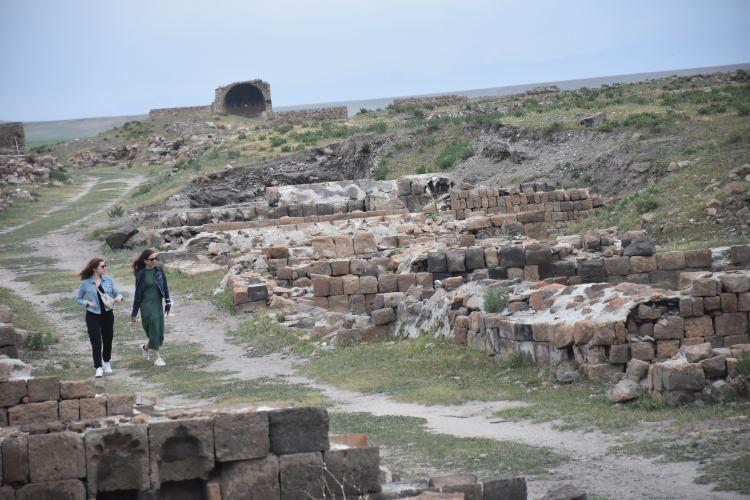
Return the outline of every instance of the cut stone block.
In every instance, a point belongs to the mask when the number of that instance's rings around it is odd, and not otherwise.
[[[150,476],[148,434],[147,427],[142,425],[120,425],[120,426],[87,430],[84,436],[87,465],[87,486],[90,495],[95,495],[99,492],[110,492],[120,490],[133,490],[144,491],[150,488]]]
[[[258,499],[269,500],[280,500],[279,464],[276,455],[270,455],[261,459],[232,462],[222,464],[220,475],[222,498],[236,500],[254,500]]]
[[[687,362],[676,360],[659,364],[661,373],[661,382],[662,386],[665,391],[701,391],[705,385],[705,377],[703,369],[700,364]]]
[[[71,399],[92,398],[96,395],[94,381],[92,380],[79,380],[75,381],[60,381],[60,394],[62,399]]]
[[[0,407],[10,407],[19,404],[27,395],[27,387],[26,380],[12,380],[0,383]]]
[[[22,435],[20,436],[4,438],[1,444],[2,448],[2,478],[5,483],[23,483],[27,482],[29,474],[28,436]]]
[[[59,419],[58,412],[58,405],[57,401],[46,401],[42,402],[25,404],[15,406],[8,409],[8,415],[9,425],[23,425],[56,421]]]
[[[155,489],[162,483],[169,481],[180,481],[200,478],[205,479],[214,467],[214,444],[213,421],[208,418],[195,418],[171,421],[151,422],[148,427],[148,431],[151,467],[151,484]]]
[[[30,402],[57,401],[60,396],[60,383],[58,377],[54,376],[44,376],[42,377],[35,377],[28,380],[27,385],[28,393]]]
[[[106,405],[107,415],[118,415],[131,416],[133,412],[133,408],[135,399],[133,394],[108,394],[106,400]]]
[[[321,452],[312,452],[279,456],[279,468],[281,500],[292,500],[308,498],[326,498],[326,488],[323,458]]]
[[[40,482],[82,478],[86,476],[86,459],[83,438],[80,434],[72,432],[61,432],[57,433],[32,435],[28,436],[29,473],[31,482]]]
[[[720,336],[739,335],[747,334],[748,330],[748,315],[745,313],[736,312],[734,313],[725,313],[715,317],[714,320],[714,327],[716,334]]]
[[[86,500],[86,488],[81,480],[75,479],[45,482],[26,485],[16,491],[15,500]]]
[[[330,491],[340,492],[343,488],[345,495],[360,495],[379,492],[381,488],[378,480],[379,470],[379,448],[371,447],[369,448],[354,448],[338,450],[331,450],[324,453],[324,460],[327,471],[326,480]]]
[[[328,436],[329,420],[327,411],[323,408],[309,407],[276,410],[269,413],[269,422],[271,449],[273,453],[278,455],[319,451],[326,451],[329,447]]]
[[[79,399],[72,399],[70,400],[63,400],[59,402],[59,419],[64,422],[67,421],[76,421],[80,419],[79,406]]]
[[[483,482],[483,500],[527,500],[527,489],[526,480],[523,476],[510,478],[489,480]]]
[[[97,397],[93,398],[81,398],[79,401],[79,407],[80,417],[82,420],[91,419],[95,419],[105,417],[107,413],[106,398],[104,397]]]
[[[379,309],[372,311],[372,320],[373,324],[378,325],[383,325],[391,323],[395,321],[396,317],[395,313],[393,309],[389,307],[385,308]]]
[[[448,272],[456,272],[461,273],[466,271],[465,260],[465,249],[454,249],[446,252],[447,266]]]
[[[214,431],[216,460],[222,462],[260,458],[264,457],[268,454],[270,447],[268,414],[264,412],[242,412],[216,415],[214,419]]]
[[[679,316],[665,316],[656,321],[654,325],[654,337],[657,339],[679,339],[684,337],[684,319]]]

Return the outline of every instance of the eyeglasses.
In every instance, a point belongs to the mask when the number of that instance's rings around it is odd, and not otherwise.
[[[105,264],[101,264],[97,267],[101,268],[105,268],[108,266]]]
[[[150,258],[144,259],[147,261],[157,261],[158,259],[158,257],[152,257],[154,258]]]

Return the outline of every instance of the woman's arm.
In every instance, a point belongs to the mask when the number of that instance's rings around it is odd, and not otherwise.
[[[131,319],[133,319],[137,316],[140,306],[142,295],[142,290],[140,290],[143,273],[141,272],[137,272],[135,278],[135,290],[133,303],[133,307],[131,315]]]
[[[80,305],[86,307],[90,305],[90,303],[86,298],[86,292],[84,288],[85,284],[85,283],[82,282],[78,290],[76,298],[76,302]]]
[[[118,288],[113,278],[110,277],[110,279],[112,287],[115,297],[114,298],[118,301],[116,302],[121,302],[124,298],[121,292]]]
[[[171,309],[171,301],[168,286],[166,274],[162,269],[162,274],[164,282],[165,308],[165,312],[167,312],[168,313]]]

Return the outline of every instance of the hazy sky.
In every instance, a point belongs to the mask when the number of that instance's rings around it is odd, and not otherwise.
[[[344,0],[314,1],[272,0],[0,0],[0,119],[25,121],[145,113],[149,108],[209,104],[215,87],[232,81],[259,78],[270,81],[274,106],[437,92],[599,76],[750,62],[750,0],[714,0],[523,1],[443,0]]]

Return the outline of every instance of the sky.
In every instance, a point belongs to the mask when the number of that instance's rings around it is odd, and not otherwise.
[[[0,0],[0,120],[34,121],[146,113],[151,108],[210,104],[216,87],[234,81],[261,78],[271,83],[273,106],[397,96],[750,62],[750,0],[729,0],[627,0],[510,1],[500,0],[210,0]]]

